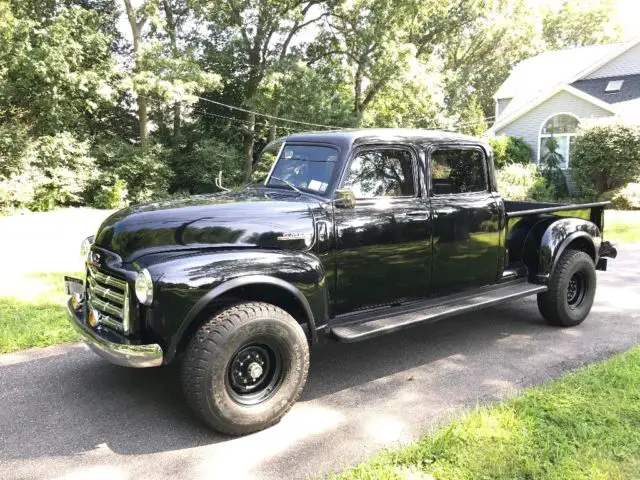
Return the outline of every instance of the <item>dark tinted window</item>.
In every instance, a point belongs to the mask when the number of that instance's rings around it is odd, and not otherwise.
[[[448,149],[434,151],[431,156],[431,181],[434,194],[452,194],[487,191],[487,182],[483,155],[479,150],[459,149]]]
[[[415,192],[412,157],[408,151],[400,149],[385,149],[379,150],[363,151],[356,156],[351,163],[344,187],[352,190],[357,198],[370,198],[386,196],[413,196]]]

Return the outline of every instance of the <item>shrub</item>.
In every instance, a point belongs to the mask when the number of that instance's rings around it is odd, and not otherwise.
[[[548,183],[545,178],[540,175],[538,168],[535,164],[524,165],[516,164],[511,164],[497,171],[497,177],[498,189],[504,199],[516,201],[526,200],[549,201],[554,201],[557,197],[557,192],[553,185]]]
[[[88,204],[96,208],[109,209],[118,209],[126,206],[127,195],[126,182],[120,178],[107,175],[101,175],[99,181],[93,184],[91,188],[87,191],[86,198]]]
[[[122,141],[106,141],[96,145],[95,154],[101,171],[125,181],[128,200],[132,203],[138,203],[155,199],[161,198],[167,195],[173,174],[168,165],[167,158],[169,154],[168,150],[159,145],[151,145],[145,148]]]
[[[531,163],[532,157],[532,150],[525,140],[519,137],[505,136],[499,136],[488,139],[494,154],[494,162],[497,169],[502,168],[510,164],[527,164]]]
[[[555,138],[551,137],[546,140],[545,145],[547,152],[541,159],[539,166],[539,173],[546,183],[545,190],[549,193],[553,193],[553,198],[564,197],[568,196],[568,189],[563,171],[559,168],[563,159],[560,153],[557,152],[558,144]]]
[[[175,176],[171,184],[171,192],[186,191],[193,194],[214,192],[218,190],[215,185],[215,179],[222,170],[222,182],[224,187],[230,187],[242,181],[242,167],[241,155],[239,151],[217,140],[207,139],[197,144],[187,153],[175,152],[170,158],[170,163]]]
[[[606,201],[611,201],[613,208],[621,210],[640,210],[640,183],[629,183],[627,185],[604,193],[599,196],[599,200]]]
[[[575,140],[571,155],[572,174],[578,187],[579,192],[584,196],[595,196],[620,187],[637,179],[640,175],[640,127],[618,124],[592,125],[581,129]]]
[[[510,200],[523,200],[530,198],[528,193],[530,189],[536,181],[537,177],[537,167],[533,164],[526,165],[514,164],[510,164],[497,171],[496,176],[497,177],[498,189],[504,198]]]
[[[553,201],[557,200],[559,196],[557,191],[553,183],[549,183],[544,177],[538,176],[535,180],[533,184],[530,188],[528,192],[528,198],[539,201]]]
[[[82,204],[82,193],[95,174],[95,163],[89,152],[89,143],[78,139],[68,132],[63,132],[52,136],[42,136],[25,145],[19,159],[15,160],[12,168],[14,172],[7,175],[0,175],[0,209],[7,211],[19,208],[29,208],[33,210],[44,211],[52,209],[58,206]]]

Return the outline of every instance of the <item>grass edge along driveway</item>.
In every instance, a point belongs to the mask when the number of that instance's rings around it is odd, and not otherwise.
[[[383,453],[379,457],[332,478],[336,480],[377,479],[563,479],[601,479],[640,478],[640,346],[605,361],[588,366],[541,386],[528,389],[514,399],[478,409],[425,437],[408,447]]]

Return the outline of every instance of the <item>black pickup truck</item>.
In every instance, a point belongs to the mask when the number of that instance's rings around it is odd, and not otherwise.
[[[235,191],[155,202],[122,209],[105,220],[95,235],[83,242],[82,252],[86,259],[86,279],[66,278],[70,321],[93,350],[115,364],[133,367],[154,367],[181,359],[184,394],[193,411],[212,428],[231,434],[246,434],[275,424],[295,403],[305,384],[309,366],[309,346],[329,341],[354,342],[537,293],[538,310],[550,325],[568,327],[580,324],[589,313],[594,299],[597,269],[606,271],[607,259],[616,257],[616,249],[602,239],[604,203],[573,205],[504,201],[497,191],[491,148],[479,139],[441,131],[388,129],[296,134],[274,141],[264,149],[260,160],[274,164],[264,182]]]

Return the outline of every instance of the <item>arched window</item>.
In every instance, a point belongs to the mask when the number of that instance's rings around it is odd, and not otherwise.
[[[562,113],[550,117],[542,126],[539,137],[539,162],[543,161],[549,155],[554,152],[561,156],[560,168],[565,169],[569,167],[571,146],[574,142],[577,128],[579,124],[579,120],[571,114]]]

